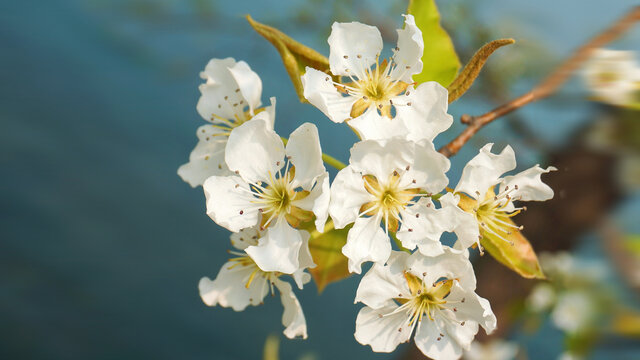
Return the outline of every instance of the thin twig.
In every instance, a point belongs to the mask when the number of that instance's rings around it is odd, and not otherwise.
[[[549,96],[565,83],[575,70],[581,66],[591,55],[594,50],[603,46],[619,37],[629,29],[635,22],[640,21],[640,6],[636,6],[616,22],[608,29],[593,38],[587,43],[578,49],[562,64],[529,92],[480,116],[470,116],[466,114],[461,117],[461,122],[468,124],[467,128],[453,140],[438,150],[447,157],[455,155],[465,143],[483,127],[494,120],[507,114],[527,104]]]

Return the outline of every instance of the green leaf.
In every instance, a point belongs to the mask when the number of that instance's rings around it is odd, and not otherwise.
[[[272,334],[267,337],[263,350],[263,360],[279,360],[279,347],[280,341],[279,336],[275,334]]]
[[[303,95],[303,88],[300,76],[304,75],[307,66],[318,70],[327,73],[329,72],[329,63],[328,59],[316,51],[294,40],[275,28],[257,22],[247,15],[246,18],[256,32],[257,32],[270,42],[277,50],[281,56],[284,65],[289,75],[298,96],[301,102],[307,102]]]
[[[342,253],[342,248],[346,243],[347,235],[351,225],[348,226],[343,229],[333,229],[333,221],[329,221],[325,227],[324,233],[320,233],[315,230],[311,231],[311,237],[309,242],[309,246],[312,257],[317,266],[309,271],[316,283],[316,285],[320,294],[328,284],[341,280],[350,276],[348,269],[348,259]]]
[[[474,54],[472,58],[454,80],[448,87],[449,97],[448,101],[451,103],[463,95],[471,86],[479,74],[489,57],[494,51],[503,46],[515,43],[515,40],[511,39],[499,39],[486,44]]]
[[[422,58],[423,65],[423,69],[421,73],[413,76],[413,80],[418,84],[428,81],[436,81],[446,88],[453,81],[461,65],[450,37],[440,24],[440,16],[436,5],[435,0],[410,0],[407,12],[415,17],[416,24],[421,30],[425,46]]]

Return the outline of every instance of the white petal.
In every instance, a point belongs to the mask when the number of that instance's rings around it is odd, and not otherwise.
[[[307,337],[307,332],[306,321],[300,304],[297,298],[293,292],[290,284],[277,278],[274,280],[274,284],[278,289],[280,291],[282,304],[284,308],[282,319],[283,324],[285,327],[284,334],[290,339],[300,336],[305,340]]]
[[[349,259],[348,263],[349,271],[353,273],[361,273],[361,264],[366,261],[372,261],[378,263],[384,263],[389,257],[391,250],[390,242],[388,237],[382,229],[380,225],[380,218],[377,216],[367,218],[362,217],[357,219],[352,227],[349,231],[346,244],[342,249],[342,253]]]
[[[392,79],[399,79],[407,83],[413,82],[412,75],[419,74],[422,70],[423,65],[421,60],[424,49],[424,43],[422,33],[415,23],[415,18],[411,15],[403,15],[405,18],[404,28],[397,30],[398,34],[397,49],[393,57],[393,62],[398,65],[391,74]]]
[[[292,132],[286,146],[286,155],[292,157],[290,158],[295,168],[294,187],[301,187],[308,190],[313,184],[315,179],[326,172],[322,159],[322,152],[317,127],[310,123],[305,123]]]
[[[262,235],[262,232],[260,232],[258,226],[254,227],[248,228],[243,229],[236,233],[232,233],[230,236],[231,243],[236,249],[241,250],[245,250],[248,246],[257,245],[259,239]]]
[[[396,170],[404,170],[407,166],[413,164],[414,147],[414,143],[401,139],[392,139],[384,141],[376,140],[367,140],[356,143],[351,149],[350,166],[354,171],[359,172],[363,175],[373,175],[381,182],[387,181],[388,177]]]
[[[456,304],[446,304],[444,305],[450,308],[456,307],[455,316],[458,321],[474,322],[482,326],[488,335],[489,334],[494,331],[497,325],[497,320],[492,310],[488,301],[474,293],[473,289],[463,288],[459,283],[454,283],[450,293],[447,297],[447,300],[451,302],[459,302]],[[460,301],[464,298],[464,302]]]
[[[214,123],[222,121],[216,117],[236,121],[236,117],[245,120],[246,116],[243,110],[243,105],[240,101],[244,101],[240,93],[235,93],[233,86],[236,84],[230,86],[226,84],[214,83],[202,84],[199,87],[201,95],[196,107],[199,114],[206,120]]]
[[[262,83],[260,77],[253,71],[251,69],[247,63],[243,61],[239,61],[234,66],[229,67],[229,71],[233,77],[237,86],[237,87],[249,106],[251,112],[260,106],[261,104]]]
[[[453,279],[458,279],[458,282],[464,289],[475,290],[476,284],[475,274],[472,266],[470,262],[463,253],[447,247],[444,247],[444,254],[433,257],[427,257],[418,252],[414,252],[407,261],[407,266],[412,274],[420,278],[424,277],[424,283],[434,283],[442,278]]]
[[[406,138],[409,134],[408,130],[405,125],[405,121],[400,120],[398,117],[391,119],[381,115],[374,109],[368,109],[360,116],[349,121],[348,120],[348,125],[357,131],[359,137],[363,140],[382,140],[397,137]]]
[[[285,221],[281,219],[267,229],[266,233],[259,241],[258,246],[250,246],[245,250],[261,269],[266,272],[272,272],[277,271],[287,274],[291,274],[299,269],[299,253],[303,240],[302,232],[293,228]]]
[[[511,193],[511,197],[524,201],[545,201],[553,198],[554,192],[550,187],[542,182],[541,175],[542,174],[557,170],[556,168],[551,166],[546,169],[543,169],[536,165],[515,175],[505,177],[500,186],[500,191],[503,191],[506,186],[510,188],[519,187]]]
[[[443,227],[443,231],[453,232],[457,235],[456,248],[461,249],[465,249],[477,243],[480,235],[477,220],[472,214],[465,211],[458,207],[459,200],[459,196],[452,193],[447,193],[440,198],[441,208],[439,211],[440,223]]]
[[[437,193],[443,190],[448,185],[448,180],[446,173],[450,167],[450,160],[435,150],[433,143],[425,141],[415,144],[412,166],[404,175],[402,179],[412,179],[416,180],[416,186],[431,193]]]
[[[367,69],[375,62],[382,49],[383,45],[381,34],[377,28],[357,22],[343,23],[334,22],[332,26],[332,31],[328,39],[330,47],[330,52],[329,61],[332,74],[337,75],[345,76],[362,74],[363,69]]]
[[[232,87],[235,82],[231,74],[228,69],[236,65],[236,60],[230,57],[229,58],[221,59],[214,58],[209,61],[206,66],[204,70],[200,73],[200,77],[205,80],[209,84],[225,84]]]
[[[377,309],[382,307],[395,298],[404,297],[410,297],[411,294],[406,280],[404,276],[405,264],[409,255],[405,252],[392,251],[386,265],[377,263],[364,275],[359,284],[354,303],[361,302],[373,309]]]
[[[480,193],[480,198],[484,197],[487,190],[499,182],[500,176],[506,172],[514,169],[516,165],[515,155],[512,149],[508,144],[500,154],[491,154],[492,142],[480,149],[479,154],[469,161],[464,168],[459,182],[455,189],[455,192],[464,192],[468,195],[477,199],[478,195],[476,192]]]
[[[214,306],[219,305],[225,307],[231,307],[236,311],[242,311],[249,305],[259,305],[262,301],[268,292],[269,288],[267,281],[264,277],[257,274],[254,277],[248,289],[246,286],[252,274],[257,268],[254,266],[244,266],[231,262],[227,262],[223,266],[214,281],[204,276],[199,283],[199,291],[203,302],[209,306]]]
[[[274,177],[276,172],[282,167],[285,155],[284,146],[281,139],[273,130],[269,129],[266,121],[255,120],[249,121],[234,129],[229,137],[225,157],[226,163],[231,171],[236,171],[247,181],[253,183],[260,181],[268,181],[270,172]]]
[[[354,172],[352,166],[347,166],[337,174],[331,186],[331,192],[329,209],[329,213],[333,219],[335,228],[340,229],[353,222],[358,218],[359,211],[362,205],[370,201],[372,196],[365,190],[361,173]]]
[[[374,352],[392,352],[400,344],[409,340],[411,335],[411,328],[408,324],[410,320],[406,312],[399,312],[393,315],[381,316],[391,313],[397,308],[396,304],[391,301],[379,309],[374,309],[367,307],[362,308],[358,314],[356,321],[356,328],[354,336],[358,342],[364,345],[370,345]]]
[[[267,123],[267,129],[273,130],[274,126],[276,109],[276,98],[271,96],[270,101],[271,105],[264,107],[264,110],[255,115],[251,120],[261,119]]]
[[[199,142],[191,153],[189,158],[189,162],[181,166],[178,170],[178,174],[182,179],[193,187],[201,186],[208,177],[215,175],[226,175],[230,173],[224,159],[224,153],[227,140],[227,136],[220,136],[221,130],[210,125],[204,125],[198,128],[197,134]]]
[[[304,210],[311,211],[316,215],[315,225],[318,232],[324,232],[324,228],[327,220],[330,200],[329,174],[326,172],[318,178],[315,185],[308,196],[300,200],[296,200],[291,204],[299,207]]]
[[[248,194],[249,190],[249,185],[241,178],[237,176],[211,176],[203,184],[206,199],[207,213],[211,219],[219,225],[233,232],[237,232],[245,228],[251,227],[257,224],[259,219],[259,215],[258,210],[252,202],[253,197]]]
[[[453,117],[447,113],[448,109],[448,91],[437,82],[426,82],[421,84],[415,89],[411,86],[406,90],[405,95],[399,97],[393,100],[396,105],[397,114],[394,120],[401,120],[407,134],[407,138],[412,141],[420,141],[425,140],[432,142],[436,136],[450,127],[453,122]]]
[[[406,208],[402,215],[402,221],[401,226],[396,235],[404,247],[412,251],[417,246],[422,254],[426,256],[436,256],[444,253],[443,246],[439,240],[444,230],[442,226],[442,219],[438,210],[436,210],[431,201],[423,198],[415,205]]]
[[[445,321],[438,316],[431,320],[423,317],[423,321],[418,324],[414,341],[419,350],[425,355],[434,360],[460,359],[463,350],[457,342],[447,334]]]
[[[309,233],[305,231],[301,231],[301,234],[303,241],[299,251],[299,269],[295,271],[292,275],[295,281],[297,286],[302,290],[304,284],[308,283],[311,279],[310,274],[306,273],[304,270],[308,268],[312,268],[316,267],[311,255],[308,242],[310,237]]]
[[[357,98],[350,96],[343,96],[336,88],[333,84],[330,76],[313,68],[307,67],[305,73],[301,78],[304,90],[304,96],[309,102],[320,110],[331,120],[336,123],[340,123],[350,118],[351,109]]]

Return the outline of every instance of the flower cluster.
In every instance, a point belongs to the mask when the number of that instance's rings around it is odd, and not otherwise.
[[[413,337],[417,346],[425,355],[435,359],[456,359],[469,349],[480,326],[488,333],[496,329],[496,319],[487,300],[476,294],[476,278],[469,256],[470,248],[482,249],[481,239],[488,234],[508,244],[511,233],[522,229],[510,219],[524,209],[519,201],[541,201],[551,199],[553,191],[541,181],[541,174],[556,169],[536,166],[515,175],[501,177],[516,167],[514,151],[508,146],[497,154],[491,152],[492,144],[487,144],[464,168],[456,189],[447,188],[450,160],[435,150],[433,139],[452,125],[447,90],[436,82],[413,83],[412,76],[422,72],[423,37],[412,16],[406,14],[404,28],[398,31],[398,41],[391,58],[381,60],[382,39],[378,28],[358,23],[334,23],[328,40],[330,47],[330,74],[308,67],[302,78],[305,98],[335,123],[346,123],[361,139],[351,148],[349,163],[341,168],[331,183],[324,165],[317,128],[307,122],[294,131],[285,143],[274,131],[275,98],[269,107],[260,108],[261,81],[245,62],[213,59],[201,75],[206,80],[198,106],[199,113],[210,123],[198,129],[198,144],[178,173],[193,186],[203,185],[208,217],[232,233],[233,256],[213,281],[203,277],[199,286],[202,299],[209,306],[221,305],[239,311],[250,305],[259,305],[268,292],[278,288],[282,298],[286,337],[307,336],[305,319],[291,285],[282,279],[290,276],[301,289],[310,278],[306,270],[315,266],[309,250],[310,231],[321,234],[329,220],[337,230],[350,226],[342,253],[348,260],[349,272],[360,274],[364,263],[373,262],[358,286],[355,301],[364,304],[355,322],[355,339],[378,352],[390,352]],[[450,247],[440,240],[445,232],[454,233],[457,239]]]

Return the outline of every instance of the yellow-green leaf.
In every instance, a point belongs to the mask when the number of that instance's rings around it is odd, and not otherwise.
[[[461,65],[458,57],[456,53],[451,39],[448,34],[440,25],[440,15],[436,5],[435,0],[410,0],[407,13],[413,15],[417,25],[421,30],[424,42],[424,52],[422,57],[423,69],[421,73],[413,76],[413,80],[419,84],[428,81],[436,81],[446,88],[453,81]]]
[[[305,72],[305,68],[308,66],[323,72],[329,72],[329,62],[327,58],[316,51],[294,40],[277,29],[260,23],[252,19],[248,14],[246,18],[256,32],[257,32],[270,42],[276,48],[280,55],[298,96],[301,102],[307,102],[303,95],[303,89],[301,81],[301,77]]]
[[[486,44],[474,54],[472,58],[454,80],[448,87],[449,96],[448,101],[450,103],[456,100],[464,94],[471,86],[479,74],[489,57],[494,51],[503,46],[515,43],[515,40],[511,39],[499,39]]]
[[[309,270],[316,284],[317,288],[320,294],[328,284],[335,282],[350,276],[348,269],[348,260],[342,253],[342,247],[346,244],[346,240],[348,232],[352,225],[350,225],[343,229],[334,229],[331,220],[326,225],[324,234],[316,231],[311,231],[311,237],[309,242],[309,246],[312,257],[317,266]]]
[[[619,314],[615,316],[612,322],[612,329],[615,334],[617,334],[636,338],[640,338],[640,313],[633,311],[624,311]]]
[[[546,279],[544,275],[535,253],[529,241],[524,237],[520,231],[512,231],[510,235],[505,235],[506,241],[489,232],[485,231],[481,230],[482,235],[481,244],[487,252],[493,256],[498,261],[522,276],[526,278]],[[515,224],[510,219],[505,221],[515,226]]]

